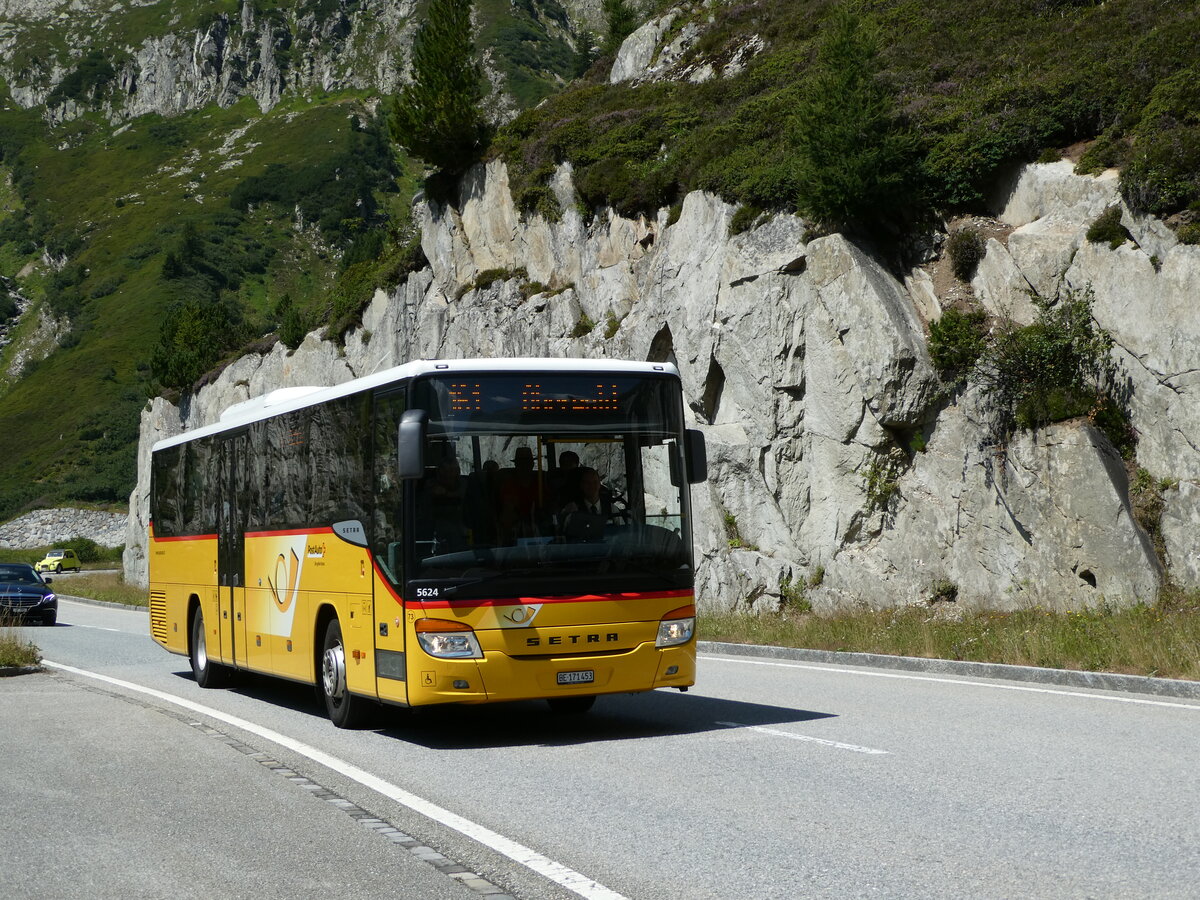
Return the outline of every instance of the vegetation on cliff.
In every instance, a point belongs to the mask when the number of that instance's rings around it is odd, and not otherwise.
[[[1100,137],[1079,162],[1081,171],[1123,164],[1122,193],[1134,207],[1166,215],[1200,204],[1200,105],[1194,101],[1200,63],[1200,9],[1193,4],[1147,4],[1131,0],[1020,0],[1005,4],[965,4],[944,0],[876,0],[841,6],[818,0],[757,0],[739,3],[684,6],[666,41],[693,24],[700,34],[673,68],[691,74],[707,63],[719,69],[757,36],[764,45],[739,74],[693,83],[688,80],[606,85],[608,59],[598,62],[581,83],[520,116],[501,133],[493,151],[505,158],[523,209],[554,213],[544,184],[557,163],[570,161],[588,207],[608,202],[623,212],[649,212],[699,188],[762,210],[800,211],[822,220],[824,209],[864,207],[877,184],[869,179],[847,177],[845,156],[804,152],[812,111],[832,78],[828,65],[830,23],[845,22],[846,9],[864,31],[880,36],[870,100],[859,100],[857,125],[846,119],[854,110],[833,111],[840,132],[858,131],[865,140],[916,138],[919,164],[889,173],[889,195],[903,196],[914,213],[926,202],[940,209],[977,209],[1013,166]],[[809,181],[842,186],[818,203],[797,184],[802,174]],[[887,100],[897,117],[883,114]]]

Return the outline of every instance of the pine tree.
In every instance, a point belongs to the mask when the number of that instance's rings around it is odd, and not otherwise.
[[[603,0],[602,8],[608,31],[603,50],[607,54],[616,53],[620,48],[625,38],[638,27],[637,15],[633,8],[624,0]]]
[[[471,0],[431,0],[426,21],[417,32],[412,50],[412,82],[402,88],[393,105],[392,134],[397,143],[410,153],[446,174],[459,175],[481,156],[491,133],[480,107],[485,83],[475,52],[471,31]]]
[[[879,79],[878,35],[854,2],[835,8],[822,36],[813,70],[805,87],[793,121],[792,131],[797,151],[798,205],[800,212],[827,227],[844,228],[901,213],[919,202],[920,180],[917,138],[896,115],[894,96]]]

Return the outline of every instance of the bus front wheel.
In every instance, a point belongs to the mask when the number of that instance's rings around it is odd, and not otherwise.
[[[326,628],[321,659],[319,688],[324,701],[327,713],[334,725],[341,728],[360,728],[367,724],[373,711],[366,700],[350,693],[346,685],[346,671],[345,650],[339,621],[335,618],[330,620]]]
[[[202,610],[197,606],[192,621],[191,640],[189,656],[192,670],[197,684],[202,688],[215,688],[223,686],[227,679],[227,671],[225,667],[212,662],[207,653],[206,632]]]

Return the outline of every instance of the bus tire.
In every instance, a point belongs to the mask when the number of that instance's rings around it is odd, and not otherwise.
[[[572,696],[568,697],[547,698],[547,702],[552,712],[558,715],[577,715],[585,713],[591,709],[596,699],[596,696]]]
[[[207,653],[206,632],[202,609],[197,607],[192,619],[191,638],[189,649],[189,657],[193,674],[198,685],[202,688],[221,688],[227,681],[228,671],[225,667],[213,662]]]
[[[339,620],[334,618],[327,623],[322,649],[319,677],[319,688],[328,716],[336,727],[349,729],[362,728],[368,724],[374,711],[371,702],[350,693],[346,685],[345,651]]]

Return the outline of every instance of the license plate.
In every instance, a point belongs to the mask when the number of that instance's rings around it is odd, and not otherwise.
[[[594,682],[594,670],[583,670],[579,671],[557,672],[557,683],[560,685],[581,684]]]

